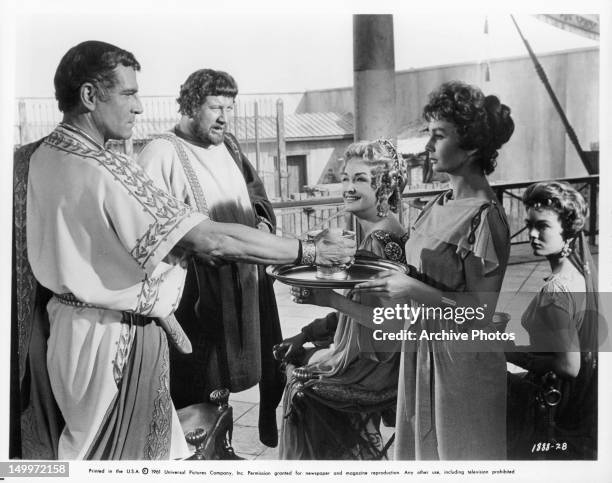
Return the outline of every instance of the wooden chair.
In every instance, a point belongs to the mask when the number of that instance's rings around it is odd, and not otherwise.
[[[358,388],[343,384],[323,383],[305,367],[296,367],[290,372],[297,382],[296,391],[292,404],[298,404],[306,398],[313,398],[319,402],[330,401],[346,405],[346,412],[356,411],[361,412],[380,412],[385,426],[395,426],[395,411],[397,396],[397,387],[377,392]],[[387,452],[396,437],[394,433],[374,459],[380,460],[388,459]],[[342,440],[337,443],[350,451],[350,446],[346,446]]]

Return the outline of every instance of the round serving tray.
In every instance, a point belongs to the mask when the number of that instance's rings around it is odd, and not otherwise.
[[[407,266],[394,262],[386,260],[369,258],[361,258],[357,256],[354,263],[348,270],[348,276],[345,280],[322,279],[316,277],[316,266],[294,265],[286,265],[268,266],[266,270],[268,274],[284,284],[295,286],[317,288],[351,288],[358,284],[374,278],[378,274],[385,271],[392,270],[408,274],[409,270]]]

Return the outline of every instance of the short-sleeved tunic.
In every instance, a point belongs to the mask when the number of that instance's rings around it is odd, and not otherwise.
[[[168,390],[168,347],[165,334],[151,319],[169,317],[177,307],[184,284],[185,272],[169,252],[184,235],[206,217],[157,188],[141,169],[127,158],[102,148],[76,128],[61,123],[31,157],[27,195],[27,242],[28,258],[36,279],[55,294],[47,306],[50,323],[47,363],[52,390],[66,423],[59,442],[58,457],[64,459],[102,458],[153,459],[175,458],[188,455],[187,448]],[[116,406],[120,392],[130,399],[126,392],[128,386],[151,404],[150,414],[141,405],[133,415],[134,422],[142,416],[145,435],[136,447],[109,453],[104,450],[97,452],[101,435],[110,434],[117,421],[109,422],[110,406]],[[138,382],[123,372],[130,371],[136,356],[141,358],[144,373]],[[142,326],[126,322],[126,314],[148,317]],[[152,371],[153,366],[158,368],[158,380],[148,380],[146,371]]]
[[[505,459],[506,364],[503,352],[490,351],[458,350],[455,341],[418,340],[414,342],[405,342],[402,352],[398,394],[395,459]],[[477,198],[454,200],[446,193],[427,206],[412,228],[406,247],[407,263],[415,267],[427,284],[447,292],[467,292],[464,262],[470,254],[481,260],[483,278],[497,270],[503,277],[509,254],[509,229],[503,209],[495,200],[488,201]],[[461,329],[454,320],[429,320],[420,321],[418,328],[431,332]],[[487,320],[475,321],[466,328],[487,329]]]
[[[537,393],[540,389],[543,374],[532,369],[525,374],[510,374],[508,381],[508,456],[512,459],[529,459],[534,457],[552,459],[595,459],[597,454],[597,331],[598,317],[591,297],[598,295],[587,292],[584,276],[577,271],[566,274],[554,274],[546,278],[543,286],[527,307],[520,322],[529,335],[529,351],[541,355],[558,352],[580,352],[580,368],[576,377],[559,377],[560,402],[554,409],[555,438],[564,444],[564,450],[548,454],[535,454],[530,451],[533,445],[548,438],[542,431],[549,431],[542,411],[537,406]]]

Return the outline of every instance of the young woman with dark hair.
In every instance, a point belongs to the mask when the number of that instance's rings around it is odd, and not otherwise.
[[[357,286],[355,290],[372,293],[399,303],[413,303],[442,308],[481,307],[485,315],[484,319],[467,322],[442,318],[423,319],[413,326],[419,333],[423,330],[434,337],[404,343],[399,380],[395,452],[395,459],[457,459],[470,460],[506,458],[506,365],[503,351],[488,342],[436,340],[435,334],[468,332],[475,329],[488,333],[493,330],[490,326],[509,256],[510,236],[505,213],[486,177],[495,167],[498,149],[511,137],[514,127],[509,108],[493,96],[486,96],[476,87],[459,82],[447,82],[431,93],[422,115],[428,123],[430,139],[426,146],[434,170],[448,174],[452,188],[427,204],[409,232],[410,237],[405,247],[407,263],[415,267],[419,274],[415,277],[390,272]]]
[[[511,459],[595,459],[597,442],[597,363],[599,312],[598,308],[597,273],[583,231],[588,213],[587,205],[581,194],[569,185],[557,182],[531,184],[522,195],[527,214],[525,221],[534,255],[546,257],[552,271],[523,314],[521,322],[529,335],[529,346],[517,346],[509,342],[506,348],[508,361],[528,371],[518,374],[509,374],[508,387],[508,454]],[[552,451],[547,451],[541,444],[553,443]],[[537,451],[538,442],[542,451]]]

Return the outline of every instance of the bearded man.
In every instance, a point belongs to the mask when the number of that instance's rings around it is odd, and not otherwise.
[[[186,286],[176,317],[195,346],[192,354],[181,354],[174,350],[171,355],[172,397],[178,408],[205,400],[213,389],[223,386],[236,393],[260,383],[259,421],[260,441],[273,448],[278,444],[275,410],[281,400],[283,388],[279,367],[272,354],[272,347],[282,339],[272,282],[262,267],[238,263],[212,268],[192,259],[189,265]],[[141,152],[137,160],[158,186],[215,221],[236,223],[275,233],[275,216],[259,176],[227,128],[238,90],[235,80],[226,72],[204,69],[192,73],[181,87],[178,101],[181,117],[177,126],[170,132],[156,137]]]

